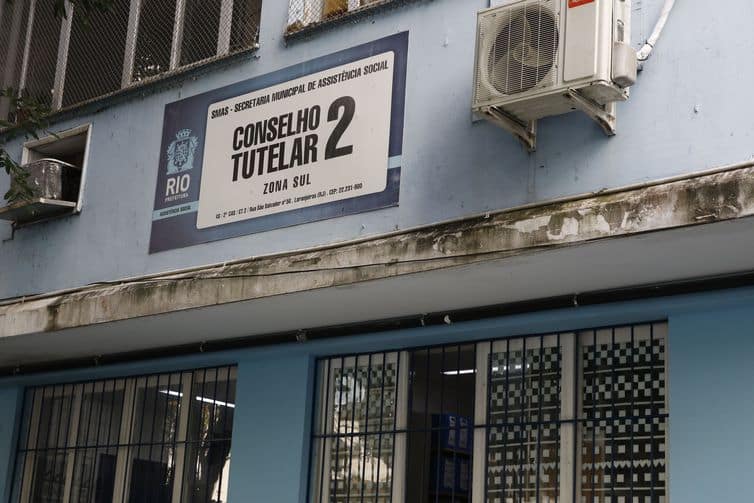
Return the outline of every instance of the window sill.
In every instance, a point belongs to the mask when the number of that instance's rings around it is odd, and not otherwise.
[[[31,200],[12,204],[0,208],[0,220],[7,220],[12,222],[15,227],[25,226],[33,223],[37,223],[61,216],[75,214],[77,203],[70,201],[46,199],[47,198],[36,198]]]

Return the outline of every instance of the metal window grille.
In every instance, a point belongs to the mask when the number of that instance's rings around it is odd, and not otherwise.
[[[289,0],[289,18],[285,36],[293,36],[303,32],[307,32],[316,28],[334,24],[344,20],[357,20],[362,14],[367,14],[379,9],[392,7],[408,3],[414,0]]]
[[[405,353],[383,353],[379,354],[326,360],[320,367],[323,378],[320,394],[321,403],[316,426],[314,459],[319,463],[320,470],[315,482],[317,501],[371,501],[378,502],[393,501],[393,494],[400,494],[403,483],[401,470],[396,474],[394,469],[402,465],[405,447],[405,435],[397,433],[405,428],[405,411],[402,404],[406,403],[405,377],[406,357]]]
[[[88,23],[84,22],[84,15],[68,4],[68,17],[62,18],[54,16],[53,2],[39,0],[0,3],[0,61],[4,62],[0,75],[1,88],[13,88],[56,110],[73,106],[237,53],[257,48],[262,0],[115,0],[107,12],[93,12]],[[6,100],[0,106],[0,117],[13,117]]]
[[[319,361],[317,403],[313,423],[310,498],[314,503],[385,502],[438,503],[554,503],[559,502],[666,503],[667,420],[666,369],[667,323],[646,324],[444,346],[328,358]]]
[[[11,502],[24,503],[54,503],[73,502],[116,503],[153,501],[165,502],[226,503],[235,399],[236,367],[221,367],[191,371],[29,388],[25,393],[21,433],[18,445]]]

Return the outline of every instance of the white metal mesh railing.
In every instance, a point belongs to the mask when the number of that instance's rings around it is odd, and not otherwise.
[[[54,110],[66,108],[240,52],[256,48],[262,0],[113,0],[105,12],[93,11],[89,18],[69,5],[67,16],[62,17],[55,14],[52,0],[0,1],[0,85],[3,89],[12,88],[49,106]],[[0,103],[0,117],[5,118],[11,113],[7,103]]]
[[[413,0],[289,0],[289,18],[285,36],[293,36],[317,27],[333,23],[341,20],[356,19],[359,14],[363,14],[378,8],[394,6],[407,3]]]

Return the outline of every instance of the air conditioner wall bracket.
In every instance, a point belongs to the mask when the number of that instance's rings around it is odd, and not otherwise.
[[[486,119],[510,133],[519,139],[529,153],[536,151],[537,133],[537,121],[523,121],[508,113],[498,107],[491,106],[480,110]]]
[[[602,105],[591,99],[584,96],[580,91],[570,88],[565,96],[570,99],[573,105],[594,120],[603,130],[607,136],[615,136],[617,131],[616,107],[616,103],[613,102],[606,105]]]

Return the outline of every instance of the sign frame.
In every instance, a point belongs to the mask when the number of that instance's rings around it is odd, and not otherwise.
[[[397,34],[211,91],[165,105],[161,150],[152,217],[149,254],[329,219],[398,206],[402,161],[408,44],[408,31]],[[390,119],[387,180],[383,191],[247,219],[201,229],[197,228],[201,181],[209,109],[214,104],[389,52],[393,53],[393,80]]]

